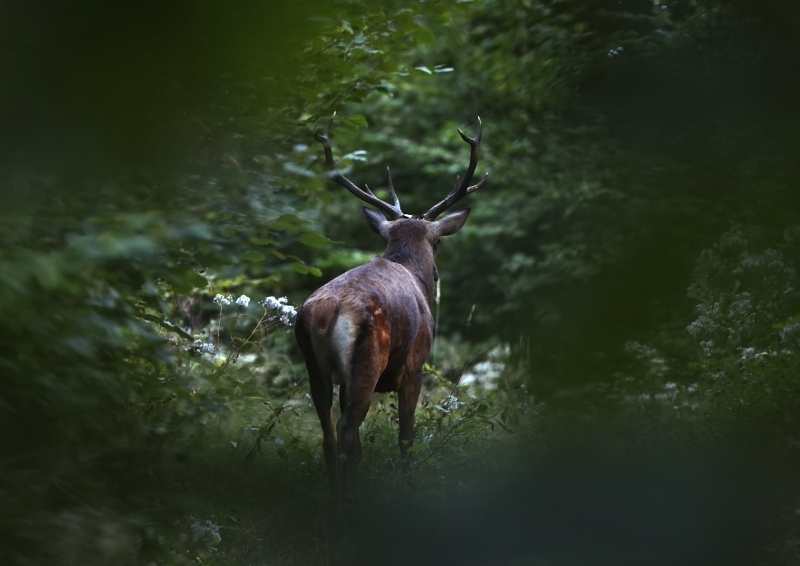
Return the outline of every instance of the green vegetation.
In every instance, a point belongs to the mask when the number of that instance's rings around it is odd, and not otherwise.
[[[0,8],[3,56],[0,99],[0,560],[4,564],[547,564],[796,564],[800,556],[800,279],[800,106],[800,9],[789,1],[679,0],[661,4],[645,0],[436,0],[414,3],[304,0],[296,3],[260,2],[18,4]],[[491,171],[487,184],[468,199],[473,212],[463,230],[438,250],[442,287],[438,335],[417,417],[413,472],[405,477],[398,466],[396,409],[391,395],[377,396],[364,427],[363,493],[358,511],[335,509],[329,499],[316,418],[310,407],[304,369],[290,330],[293,308],[325,281],[381,252],[381,242],[363,224],[356,200],[326,180],[322,151],[311,135],[336,110],[333,149],[352,181],[380,188],[388,164],[405,211],[422,211],[441,198],[468,162],[457,127],[471,134],[479,114],[485,127],[478,172]]]

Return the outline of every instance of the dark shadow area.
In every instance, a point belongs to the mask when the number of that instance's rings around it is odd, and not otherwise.
[[[366,521],[357,525],[366,538],[359,546],[360,563],[370,564],[378,554],[385,564],[445,564],[694,565],[755,564],[764,558],[765,536],[777,507],[780,482],[775,480],[775,469],[756,452],[708,447],[688,447],[682,442],[645,447],[615,432],[613,440],[593,427],[550,438],[549,448],[537,453],[521,453],[514,463],[499,462],[495,473],[473,477],[468,488],[448,490],[439,506],[394,501],[389,508],[366,514]]]

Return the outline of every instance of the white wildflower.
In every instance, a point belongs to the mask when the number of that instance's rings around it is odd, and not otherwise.
[[[446,398],[438,405],[435,407],[445,413],[450,413],[465,404],[459,400],[455,395],[451,394]]]
[[[756,348],[754,347],[749,347],[747,348],[738,348],[741,354],[741,358],[742,360],[746,360],[756,355]]]
[[[781,341],[790,341],[794,337],[800,337],[800,322],[797,322],[781,329],[779,333]]]
[[[278,299],[273,296],[269,296],[264,299],[261,304],[263,304],[266,308],[271,309],[279,309],[281,305]]]
[[[236,299],[236,304],[245,307],[247,307],[250,301],[249,297],[245,295],[242,295]]]
[[[703,354],[705,357],[709,357],[712,355],[715,344],[713,340],[709,340],[705,341],[701,341],[700,346],[703,350]]]
[[[265,308],[277,311],[276,316],[284,325],[291,326],[293,323],[293,319],[296,315],[296,308],[288,304],[288,299],[284,297],[277,298],[273,296],[269,296],[262,300],[261,303]]]
[[[233,300],[233,296],[231,295],[226,296],[218,294],[214,297],[213,302],[221,306],[225,306],[230,305]]]
[[[630,354],[639,359],[644,359],[651,358],[657,354],[656,350],[638,342],[634,341],[630,341],[625,344],[625,349],[626,353]]]
[[[292,324],[292,320],[297,314],[296,310],[293,306],[289,305],[282,305],[280,309],[280,321],[285,325],[289,326]]]
[[[213,344],[207,343],[199,339],[198,339],[193,342],[193,347],[197,350],[202,353],[213,353],[215,349]]]
[[[192,542],[199,542],[209,546],[213,546],[221,541],[221,537],[219,533],[219,526],[211,521],[205,521],[205,523],[201,523],[200,521],[196,521],[190,526],[192,533]]]

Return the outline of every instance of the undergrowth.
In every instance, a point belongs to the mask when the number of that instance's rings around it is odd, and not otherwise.
[[[241,399],[230,405],[228,413],[215,416],[176,444],[176,456],[151,470],[136,499],[154,502],[152,516],[169,517],[168,521],[152,528],[159,533],[150,541],[149,552],[156,564],[169,557],[170,563],[236,564],[241,563],[334,564],[347,562],[343,553],[350,536],[329,488],[321,449],[321,432],[303,381],[281,400]],[[430,502],[443,501],[468,488],[471,476],[490,469],[515,424],[503,413],[509,398],[501,391],[470,397],[466,390],[434,376],[437,386],[428,388],[418,410],[412,470],[407,475],[401,471],[397,441],[397,412],[394,394],[377,395],[361,431],[364,453],[360,473],[360,506],[373,509],[389,507],[413,500]]]

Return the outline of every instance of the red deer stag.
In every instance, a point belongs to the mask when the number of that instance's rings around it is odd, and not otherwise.
[[[480,119],[475,137],[471,138],[458,129],[462,138],[471,146],[470,161],[463,182],[458,179],[448,195],[422,215],[413,217],[402,212],[387,168],[390,203],[377,198],[365,184],[365,191],[343,176],[336,168],[328,135],[333,116],[322,131],[314,134],[315,139],[322,144],[331,178],[358,198],[378,209],[362,207],[368,226],[388,243],[384,254],[339,276],[313,293],[297,311],[295,334],[306,363],[312,399],[323,429],[323,450],[332,486],[338,481],[340,492],[347,493],[354,489],[362,449],[359,437],[359,427],[367,414],[374,392],[398,391],[399,443],[404,469],[408,467],[408,450],[412,444],[414,415],[422,383],[422,367],[432,347],[433,321],[429,305],[433,301],[438,274],[433,257],[440,238],[456,233],[467,220],[470,208],[460,209],[436,220],[439,215],[463,197],[479,188],[489,175],[474,185],[470,185],[477,163],[482,130]],[[332,414],[333,384],[338,384],[341,414],[334,433]]]

